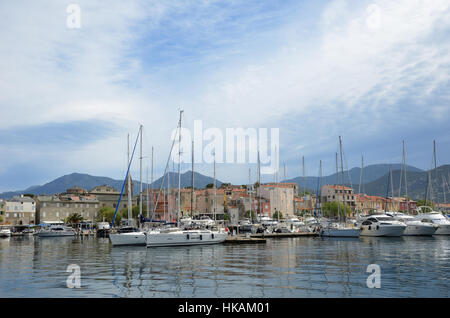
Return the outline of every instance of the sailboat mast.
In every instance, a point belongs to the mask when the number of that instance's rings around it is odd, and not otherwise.
[[[192,141],[192,175],[191,182],[192,180],[191,187],[191,211],[190,215],[191,219],[193,217],[194,195],[194,141]]]
[[[392,166],[390,166],[390,175],[391,191],[391,207],[394,213],[395,213],[394,202],[394,196],[393,181]]]
[[[214,149],[214,182],[213,180],[214,194],[213,211],[213,216],[214,222],[216,219],[216,158],[215,156],[216,154]]]
[[[340,157],[341,163],[342,181],[343,199],[343,209],[344,223],[346,220],[346,204],[345,193],[345,189],[344,182],[345,184],[344,177],[343,163],[342,146],[342,141],[341,136],[339,136],[340,146]]]
[[[142,216],[142,206],[143,208],[142,201],[143,184],[142,177],[142,158],[143,160],[142,151],[142,133],[143,127],[141,124],[140,129],[140,188],[139,207],[139,216]]]
[[[259,213],[261,218],[262,213],[261,196],[261,178],[260,161],[260,154],[258,149],[258,181],[259,199]]]
[[[129,223],[132,218],[132,207],[131,190],[131,175],[129,172],[127,181],[128,183],[127,193],[128,197],[128,221]],[[128,166],[130,163],[130,156],[129,139],[130,135],[128,133],[127,144],[128,152],[127,150],[128,156]]]
[[[251,185],[251,168],[249,168],[249,180],[248,191],[250,199],[250,215],[251,223],[253,223],[252,210],[252,203],[251,188],[250,189]]]
[[[154,153],[154,149],[152,145],[151,162],[151,207],[153,212],[154,205],[154,201],[153,186],[153,181],[154,183],[153,176],[153,167]],[[149,218],[149,215],[148,216]]]
[[[183,110],[180,110],[179,127],[179,149],[178,158],[179,156],[178,165],[178,202],[177,221],[177,226],[179,226],[179,221],[181,206],[181,159],[181,130],[182,116]]]
[[[147,218],[149,218],[149,205],[150,207],[149,202],[149,180],[148,176],[149,176],[148,170],[148,166],[147,165],[146,172],[146,181],[147,185],[146,190],[146,204]]]
[[[408,193],[407,180],[407,176],[406,157],[406,151],[405,142],[403,139],[403,160],[404,178],[405,189],[406,203],[406,209],[408,215],[409,213],[409,202]]]

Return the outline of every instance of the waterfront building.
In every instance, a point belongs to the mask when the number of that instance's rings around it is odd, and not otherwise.
[[[307,194],[302,197],[295,196],[294,201],[295,214],[298,215],[305,215],[303,214],[311,215],[314,211],[316,208],[316,202],[317,197],[314,195]],[[317,207],[318,208],[320,209],[320,206]]]
[[[196,215],[205,216],[209,216],[212,220],[214,217],[214,191],[216,191],[216,212],[215,210],[216,219],[222,219],[225,211],[225,200],[226,202],[225,193],[225,189],[215,189],[210,188],[206,189],[196,190],[196,194],[195,209]]]
[[[94,222],[101,207],[99,200],[94,195],[90,194],[81,196],[65,193],[58,195],[42,195],[36,197],[37,204],[36,213],[36,224],[46,223],[51,224],[64,223],[66,218],[73,214],[78,214],[82,216],[85,221],[90,221]]]
[[[262,184],[258,189],[257,194],[259,197],[259,191],[261,191],[261,196],[270,202],[270,213],[269,217],[272,217],[276,211],[281,211],[283,218],[294,217],[294,195],[296,187],[296,183],[270,183],[268,184]]]
[[[101,208],[106,207],[110,207],[116,209],[119,199],[120,195],[120,191],[119,191],[113,187],[105,185],[101,185],[103,186],[98,186],[91,189],[88,193],[95,196],[99,202]],[[128,202],[127,198],[128,192],[128,180],[127,182],[122,197],[119,208],[119,211],[121,211],[128,208]],[[134,206],[138,205],[136,197],[132,197],[132,205]],[[131,179],[131,191],[133,194],[133,182]]]
[[[5,221],[6,206],[6,202],[2,199],[0,199],[0,213],[1,221],[0,223],[4,223]]]
[[[20,196],[16,196],[6,201],[6,208],[4,216],[4,223],[14,225],[26,225],[35,224],[36,208],[36,203],[34,199],[30,197],[21,195]]]
[[[365,215],[373,213],[380,213],[384,210],[386,203],[386,199],[382,197],[378,196],[372,196],[364,194],[357,194],[355,195],[356,199],[356,210]]]
[[[329,202],[340,202],[342,203],[345,198],[345,203],[349,206],[354,210],[356,207],[356,198],[354,194],[353,189],[349,187],[340,185],[330,185],[328,184],[321,187],[321,200],[322,204]]]

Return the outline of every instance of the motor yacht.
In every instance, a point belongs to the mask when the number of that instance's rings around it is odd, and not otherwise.
[[[11,231],[9,227],[1,227],[0,230],[0,237],[10,237],[11,235]]]
[[[416,215],[416,219],[426,223],[430,223],[439,226],[434,234],[437,235],[450,235],[450,222],[442,213],[435,211],[429,211],[431,212],[420,213]],[[419,207],[418,210],[421,211],[423,207]]]
[[[361,225],[361,231],[360,236],[402,236],[406,228],[406,224],[397,220],[390,216],[385,214],[374,214],[366,217],[363,221]]]
[[[386,212],[386,214],[401,222],[405,223],[407,227],[402,235],[409,236],[430,236],[434,234],[438,228],[438,226],[426,220],[418,220],[413,216],[409,215],[399,212]]]
[[[221,230],[217,231],[205,230],[207,229],[199,230],[182,230],[176,227],[174,228],[168,228],[158,229],[147,232],[146,239],[146,243],[147,247],[181,246],[216,244],[224,242],[227,236],[226,232]]]
[[[67,226],[59,225],[51,225],[50,227],[41,229],[42,230],[38,231],[36,235],[39,237],[60,237],[75,236],[76,234],[75,230],[72,228]]]

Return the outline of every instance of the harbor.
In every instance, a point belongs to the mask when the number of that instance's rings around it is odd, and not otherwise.
[[[149,249],[142,246],[112,247],[109,238],[77,237],[42,238],[33,237],[12,237],[0,239],[0,297],[99,297],[103,298],[120,297],[180,297],[185,298],[219,297],[268,298],[283,297],[449,297],[449,274],[450,240],[446,236],[389,238],[383,237],[340,238],[300,237],[279,239],[267,237],[265,244],[227,244]],[[368,288],[366,283],[368,275],[367,264],[379,264],[381,268],[381,288]],[[68,266],[74,264],[80,265],[81,288],[67,288],[66,282],[69,277]]]

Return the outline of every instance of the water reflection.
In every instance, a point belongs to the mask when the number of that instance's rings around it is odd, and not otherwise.
[[[450,245],[448,237],[409,237],[387,238],[378,237],[344,238],[297,238],[268,240],[266,245],[220,245],[164,248],[126,247],[111,247],[108,238],[23,238],[0,239],[0,296],[5,297],[271,297],[449,297],[449,267]],[[382,289],[367,289],[366,284],[367,275],[366,270],[369,264],[379,264],[382,271]],[[69,274],[65,270],[69,264],[77,264],[81,267],[82,289],[68,289],[64,284]]]

